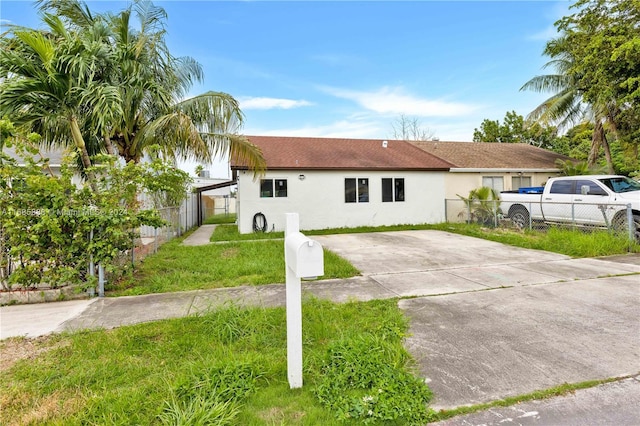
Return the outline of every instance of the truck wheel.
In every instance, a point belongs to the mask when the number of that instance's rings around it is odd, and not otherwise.
[[[628,235],[628,229],[626,213],[624,214],[617,214],[614,218],[612,222],[613,228],[616,232],[624,235]],[[636,241],[640,243],[640,214],[633,214],[634,230],[634,237]]]
[[[511,211],[510,218],[513,224],[519,229],[524,229],[529,228],[530,224],[529,213],[524,207],[516,207]]]

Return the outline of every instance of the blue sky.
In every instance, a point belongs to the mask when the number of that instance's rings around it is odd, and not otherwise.
[[[485,118],[501,120],[510,109],[524,116],[544,99],[546,95],[519,91],[520,87],[533,76],[545,73],[542,67],[549,59],[542,55],[545,43],[556,33],[552,23],[569,12],[570,1],[412,1],[408,2],[370,1],[315,2],[305,1],[155,1],[168,12],[167,41],[175,56],[191,56],[203,65],[206,80],[192,89],[193,95],[210,90],[227,92],[239,100],[246,117],[244,134],[368,138],[392,138],[393,124],[402,114],[417,121],[441,140],[470,141],[474,131]],[[4,1],[0,2],[0,20],[38,28],[40,22],[32,1]],[[90,1],[91,9],[118,11],[124,7],[124,2]]]

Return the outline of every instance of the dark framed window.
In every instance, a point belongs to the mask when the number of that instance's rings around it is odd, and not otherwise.
[[[283,197],[287,197],[287,179],[261,179],[260,184],[260,198]]]
[[[345,178],[345,203],[364,203],[369,201],[369,178]]]
[[[382,178],[382,202],[401,202],[405,201],[404,182],[404,178]]]
[[[275,193],[275,197],[287,197],[287,180],[285,179],[276,179],[275,181],[274,179]]]

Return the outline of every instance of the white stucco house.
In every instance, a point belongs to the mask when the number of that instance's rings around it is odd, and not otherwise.
[[[492,187],[498,191],[518,189],[522,187],[541,186],[551,177],[560,175],[556,160],[574,160],[566,156],[526,144],[515,144],[431,141],[412,142],[391,140],[260,136],[246,136],[262,150],[267,166],[266,175],[257,178],[244,164],[231,162],[233,178],[238,184],[237,206],[238,226],[241,233],[253,232],[255,226],[269,230],[280,231],[284,229],[284,213],[299,212],[301,229],[316,229],[403,224],[434,223],[457,219],[464,205],[458,195],[467,196],[471,190],[484,186]]]
[[[261,149],[268,169],[263,176],[254,177],[254,173],[244,164],[232,161],[231,169],[238,186],[237,205],[237,220],[240,233],[252,233],[255,225],[270,231],[282,231],[285,227],[285,213],[298,212],[301,230],[403,224],[437,223],[445,220],[445,179],[451,164],[405,141],[396,141],[332,138],[257,136],[246,136],[250,141]]]

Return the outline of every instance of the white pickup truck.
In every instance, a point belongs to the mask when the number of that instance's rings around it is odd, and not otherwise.
[[[500,196],[502,210],[518,227],[528,227],[532,221],[541,221],[547,223],[568,223],[581,226],[612,227],[624,231],[628,228],[627,205],[631,204],[635,238],[640,242],[640,183],[624,176],[608,175],[573,176],[552,178],[538,192],[533,188],[528,188],[524,191],[503,191]]]

